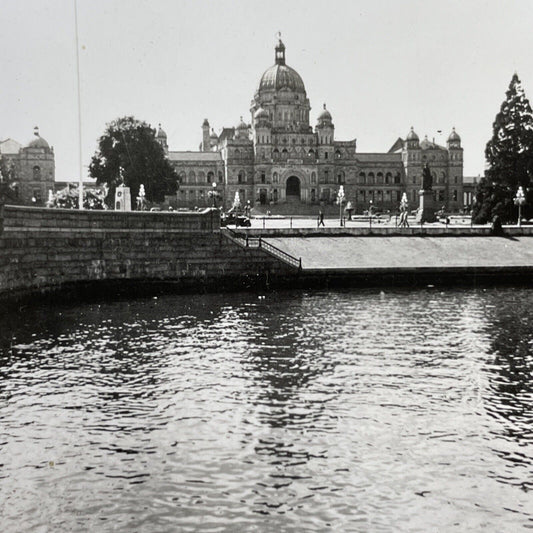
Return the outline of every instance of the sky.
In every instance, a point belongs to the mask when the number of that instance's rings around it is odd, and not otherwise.
[[[78,0],[78,18],[81,119],[81,162],[84,175],[107,123],[127,114],[156,126],[160,123],[167,134],[170,150],[197,150],[201,139],[201,124],[206,117],[215,131],[238,124],[240,115],[250,123],[250,103],[263,72],[274,63],[274,48],[278,30],[286,47],[286,62],[302,76],[311,105],[311,123],[313,127],[324,102],[334,118],[336,140],[356,140],[358,152],[385,152],[413,126],[418,135],[443,144],[454,126],[462,138],[465,177],[484,174],[484,148],[492,133],[492,125],[514,72],[520,76],[527,96],[533,99],[533,4],[532,0],[403,1],[315,0],[208,0]],[[27,145],[36,126],[55,151],[56,180],[77,180],[80,173],[75,15],[74,0],[1,0],[1,44],[0,139],[12,138]]]

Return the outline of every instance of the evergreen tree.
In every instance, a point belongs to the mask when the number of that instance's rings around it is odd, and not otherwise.
[[[515,72],[506,94],[506,99],[502,104],[493,124],[493,136],[486,145],[485,154],[488,166],[485,176],[480,182],[476,192],[476,202],[473,209],[473,215],[475,223],[485,223],[497,215],[504,221],[516,220],[516,209],[512,199],[521,185],[526,193],[526,205],[524,209],[524,215],[528,218],[533,215],[533,146],[533,113],[529,102],[525,94],[517,74]]]
[[[109,191],[106,199],[107,205],[113,205],[116,187],[122,183],[130,187],[131,197],[136,198],[139,192],[140,184],[144,185],[147,200],[151,202],[162,202],[166,194],[176,194],[178,177],[167,159],[163,149],[156,139],[156,131],[147,124],[132,117],[122,117],[108,124],[104,133],[99,139],[98,150],[92,158],[89,168],[90,175],[97,180],[98,184],[107,184]]]

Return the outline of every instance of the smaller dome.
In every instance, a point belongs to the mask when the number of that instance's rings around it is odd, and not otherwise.
[[[412,126],[406,138],[407,141],[419,141],[419,137],[418,136],[415,132]]]
[[[49,145],[46,140],[39,135],[39,128],[35,126],[34,131],[34,135],[35,137],[28,143],[28,147],[31,148],[39,148],[50,149]]]
[[[461,140],[460,136],[456,133],[455,128],[453,128],[448,138],[448,142],[454,142],[452,141],[459,142],[461,141]]]
[[[246,130],[249,128],[243,120],[242,115],[240,118],[240,121],[236,128],[238,130]]]
[[[158,129],[156,137],[159,138],[167,138],[167,135],[165,131],[161,128],[161,124],[159,124],[158,127]]]
[[[214,129],[211,129],[210,139],[214,139],[218,140],[218,137],[214,131]]]
[[[323,110],[318,117],[318,121],[322,122],[323,121],[331,121],[332,119],[332,117],[330,113],[326,108],[326,104],[324,102],[323,106]]]
[[[255,119],[263,119],[267,120],[270,118],[269,115],[268,111],[261,107],[259,107],[255,113],[254,116]]]

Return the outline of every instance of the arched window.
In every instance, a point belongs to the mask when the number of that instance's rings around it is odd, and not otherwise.
[[[196,181],[196,176],[194,171],[190,171],[189,174],[189,182],[191,183],[195,183]]]
[[[236,158],[240,158],[240,151],[237,147],[237,149],[235,149],[234,153],[234,157]]]
[[[316,173],[313,171],[311,174],[311,184],[316,184]]]
[[[284,148],[282,151],[282,155],[283,157],[287,157],[288,156],[288,152],[287,149]]]
[[[36,181],[40,181],[41,179],[41,168],[37,165],[33,167],[33,180]]]
[[[339,159],[341,158],[341,152],[338,150],[336,150],[335,155],[336,158]]]
[[[443,184],[445,183],[446,179],[446,177],[445,172],[441,172],[441,176],[440,183]]]
[[[198,174],[198,182],[201,183],[205,183],[205,173],[203,171],[199,171]]]
[[[400,184],[401,182],[401,177],[399,173],[396,173],[395,177],[394,178],[394,183],[396,184]]]
[[[275,159],[279,158],[279,151],[276,147],[273,151],[273,158]]]
[[[246,179],[246,176],[244,171],[242,169],[238,174],[238,183],[245,183]]]
[[[311,149],[313,148],[309,149],[308,153],[309,157],[313,158],[315,157],[315,153],[313,149]]]
[[[222,171],[218,171],[218,178],[219,182],[223,182],[223,175]]]
[[[211,184],[212,183],[214,182],[214,173],[211,171],[207,173],[207,183]]]
[[[366,184],[366,176],[365,172],[360,172],[359,175],[359,184]]]
[[[378,172],[377,175],[377,183],[379,184],[383,184],[383,174],[382,172]]]
[[[375,177],[373,172],[369,172],[367,178],[367,183],[370,184],[374,184],[375,182]]]
[[[392,183],[392,174],[389,172],[387,172],[385,176],[385,183],[388,184]]]
[[[340,184],[344,184],[345,182],[345,175],[344,171],[339,171],[337,175],[337,183]]]
[[[184,171],[180,171],[178,175],[178,180],[180,184],[182,184],[186,183],[186,174]]]
[[[274,172],[273,175],[273,183],[277,183],[279,182],[279,178],[277,172]]]

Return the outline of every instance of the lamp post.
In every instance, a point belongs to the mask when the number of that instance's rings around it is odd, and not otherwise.
[[[522,206],[525,202],[525,197],[524,192],[522,186],[519,186],[518,190],[514,199],[514,203],[518,206],[518,224],[517,222],[518,227],[521,227],[521,210]]]
[[[218,183],[214,182],[212,184],[212,191],[211,189],[210,194],[212,197],[213,204],[212,207],[215,208],[216,206],[217,188],[217,184]]]
[[[345,199],[345,196],[344,189],[343,185],[340,185],[337,196],[337,202],[339,205],[339,214],[340,224],[341,228],[343,226],[342,213],[342,206]]]

